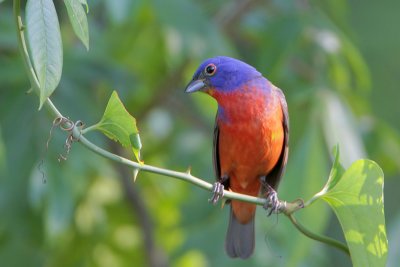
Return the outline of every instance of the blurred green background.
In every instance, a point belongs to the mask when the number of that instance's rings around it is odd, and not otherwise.
[[[88,53],[74,35],[62,1],[55,1],[60,21],[64,50],[64,63],[62,80],[52,99],[64,115],[91,125],[99,120],[112,90],[117,90],[130,113],[137,118],[143,145],[142,153],[145,163],[184,172],[190,165],[194,175],[213,182],[211,151],[216,103],[204,94],[187,95],[182,91],[197,66],[203,59],[217,55],[226,55],[238,58],[254,66],[284,91],[288,100],[291,124],[290,156],[287,171],[279,190],[280,198],[290,201],[299,198],[308,199],[322,188],[329,174],[332,147],[339,142],[343,165],[348,167],[357,158],[369,158],[378,162],[385,172],[385,210],[389,243],[388,266],[398,266],[400,259],[400,194],[400,126],[399,122],[400,76],[400,2],[396,0],[378,1],[333,0],[327,1],[259,1],[255,0],[233,1],[212,0],[196,1],[141,1],[137,0],[89,1],[90,49]],[[297,266],[351,266],[350,260],[339,251],[309,239],[297,232],[284,215],[267,217],[262,208],[258,210],[256,226],[256,252],[248,261],[232,260],[225,255],[223,247],[228,217],[227,208],[221,209],[208,204],[209,193],[181,181],[141,172],[135,184],[131,181],[132,171],[96,155],[75,143],[66,161],[57,162],[59,153],[65,153],[63,146],[66,134],[54,129],[47,153],[46,145],[53,118],[44,111],[38,112],[38,97],[25,93],[30,87],[18,49],[11,0],[0,3],[0,266]],[[344,240],[337,220],[325,203],[318,203],[295,214],[310,229]],[[110,151],[132,156],[101,135],[91,133],[87,137]]]

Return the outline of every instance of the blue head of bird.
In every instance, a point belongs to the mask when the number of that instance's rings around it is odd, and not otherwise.
[[[208,93],[212,95],[212,91],[216,90],[220,92],[228,93],[237,90],[244,84],[250,80],[261,78],[262,74],[253,67],[239,60],[232,58],[223,56],[213,57],[202,62],[194,74],[192,80],[186,87],[185,92],[190,93],[200,91]]]

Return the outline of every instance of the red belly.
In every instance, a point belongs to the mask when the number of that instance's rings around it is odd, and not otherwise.
[[[278,116],[265,118],[246,122],[230,124],[222,123],[219,127],[219,153],[220,159],[221,175],[227,175],[230,179],[230,189],[235,192],[246,194],[254,196],[258,196],[260,189],[260,177],[268,174],[276,164],[280,156],[284,140],[284,133],[282,123],[282,115]],[[245,223],[251,219],[254,215],[255,205],[238,201],[232,201],[233,211],[240,222]]]

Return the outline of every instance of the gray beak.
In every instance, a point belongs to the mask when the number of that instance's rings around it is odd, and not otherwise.
[[[186,93],[190,93],[198,91],[206,87],[206,85],[203,80],[192,80],[187,86],[185,90]]]

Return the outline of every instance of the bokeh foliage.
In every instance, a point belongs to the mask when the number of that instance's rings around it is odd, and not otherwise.
[[[335,143],[340,144],[343,165],[347,167],[355,160],[367,156],[377,161],[384,169],[386,176],[386,202],[389,242],[395,249],[400,239],[394,225],[399,225],[398,198],[394,188],[399,185],[400,156],[399,125],[392,116],[399,113],[395,102],[385,100],[399,95],[393,89],[398,77],[376,70],[378,64],[386,67],[384,59],[371,57],[389,46],[383,41],[370,46],[373,36],[357,18],[362,19],[375,12],[376,4],[336,1],[231,1],[139,1],[89,1],[90,52],[75,37],[63,3],[55,3],[59,14],[64,51],[64,67],[60,85],[54,96],[55,103],[67,116],[93,124],[98,121],[112,91],[117,90],[131,114],[136,117],[144,146],[142,153],[146,163],[184,171],[190,164],[194,174],[212,181],[211,147],[215,102],[203,95],[188,96],[183,94],[183,87],[199,62],[206,57],[223,54],[240,58],[255,66],[274,83],[283,89],[288,99],[291,122],[291,151],[287,173],[280,187],[280,198],[290,200],[300,197],[308,199],[325,184],[331,163],[330,150]],[[133,187],[127,180],[131,174],[120,167],[74,144],[67,161],[57,163],[57,153],[63,153],[64,133],[54,132],[47,153],[46,146],[52,119],[43,112],[37,112],[37,97],[24,94],[29,85],[17,47],[15,28],[10,0],[0,5],[0,246],[0,262],[10,266],[142,266],[150,264],[184,266],[243,266],[243,261],[230,261],[222,251],[228,211],[207,205],[208,193],[178,181],[141,172]],[[245,265],[264,266],[345,266],[351,264],[346,256],[304,237],[283,217],[268,217],[260,210],[257,216],[257,250],[254,257]],[[339,224],[326,205],[318,204],[298,213],[300,220],[311,229],[341,238]],[[101,146],[116,150],[115,145],[94,134],[92,139]],[[399,257],[394,251],[389,256],[389,266],[396,266]],[[388,36],[390,41],[399,43],[400,37]],[[388,72],[396,72],[393,62]],[[384,34],[382,29],[376,28],[380,35]]]

